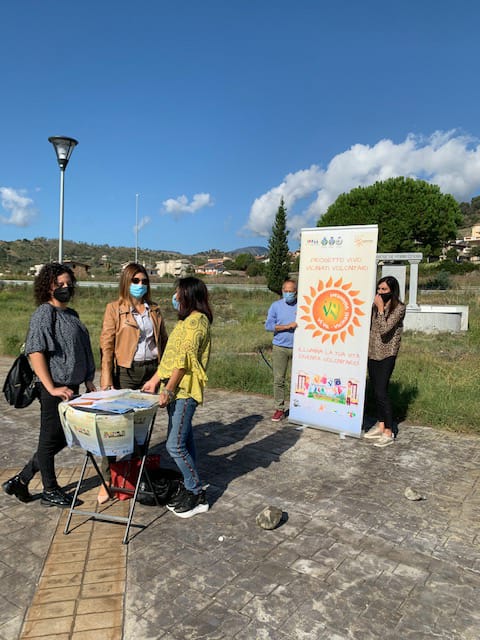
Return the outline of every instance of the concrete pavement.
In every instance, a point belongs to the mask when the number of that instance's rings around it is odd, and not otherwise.
[[[425,639],[476,640],[480,637],[478,598],[480,591],[480,438],[460,436],[402,423],[397,443],[383,450],[374,447],[365,440],[343,439],[329,433],[270,421],[272,403],[269,398],[210,390],[194,421],[201,469],[211,507],[209,512],[184,521],[162,508],[138,505],[134,520],[147,525],[145,529],[135,529],[128,547],[121,544],[124,526],[74,519],[74,531],[63,536],[64,511],[42,507],[38,500],[25,505],[1,492],[0,503],[0,640],[23,638],[162,640],[208,639],[263,640]],[[34,449],[38,432],[38,403],[20,411],[9,407],[0,399],[2,438],[1,481],[18,471]],[[62,484],[73,487],[80,473],[83,451],[72,448],[56,456]],[[267,505],[280,506],[285,513],[284,523],[272,532],[258,528],[254,517]],[[163,447],[166,423],[163,413],[158,413],[152,447],[171,466]],[[95,508],[96,478],[87,482],[81,499]],[[427,497],[414,503],[403,496],[408,485]],[[0,380],[4,378],[12,359],[0,358]],[[106,508],[123,511],[126,504],[114,502]],[[33,492],[42,490],[38,480],[30,486]]]

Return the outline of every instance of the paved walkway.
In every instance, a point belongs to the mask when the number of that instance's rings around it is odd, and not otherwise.
[[[421,639],[476,640],[480,637],[478,598],[480,591],[480,438],[458,436],[403,424],[395,446],[380,450],[365,441],[269,421],[272,401],[263,397],[210,390],[195,419],[199,459],[211,507],[210,512],[183,521],[164,509],[139,505],[134,519],[149,526],[136,530],[128,547],[121,544],[124,526],[75,518],[73,532],[63,535],[65,512],[41,506],[38,500],[26,505],[2,493],[0,497],[0,640],[39,638],[114,640],[196,640],[322,640]],[[23,410],[13,410],[0,400],[3,445],[0,463],[1,482],[18,470],[31,452],[38,432],[38,404]],[[64,450],[57,458],[63,484],[72,488],[80,473],[81,449]],[[261,530],[255,523],[256,514],[267,505],[278,505],[285,513],[284,523],[274,531]],[[163,446],[165,419],[158,414],[152,446],[168,462]],[[427,499],[413,503],[403,496],[408,485],[420,491]],[[81,497],[93,508],[96,492],[92,478]],[[0,358],[0,380],[12,360]],[[107,508],[126,509],[118,501]],[[40,491],[38,481],[30,490]]]

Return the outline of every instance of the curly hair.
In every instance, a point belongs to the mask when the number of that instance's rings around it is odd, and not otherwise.
[[[119,289],[119,297],[120,301],[128,304],[132,304],[132,298],[129,291],[132,278],[138,273],[142,273],[147,280],[147,291],[143,298],[149,305],[151,302],[151,294],[149,277],[144,266],[134,262],[130,262],[123,270],[120,278]]]
[[[56,283],[58,277],[65,273],[69,275],[73,286],[76,284],[76,279],[71,269],[65,265],[55,262],[51,263],[45,264],[40,270],[34,281],[34,297],[37,305],[43,304],[51,300],[51,288],[52,284]],[[74,288],[72,291],[72,298],[74,293]]]

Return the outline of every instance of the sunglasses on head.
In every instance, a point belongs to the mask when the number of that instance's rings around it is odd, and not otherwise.
[[[132,279],[132,283],[137,284],[148,284],[148,279],[139,278],[137,277],[133,277]]]

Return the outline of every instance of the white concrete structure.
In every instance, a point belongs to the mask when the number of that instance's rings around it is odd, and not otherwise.
[[[453,332],[468,331],[468,321],[469,307],[464,305],[422,305],[415,310],[407,308],[407,311],[404,323],[405,330],[419,331],[425,333]]]
[[[417,300],[418,278],[418,265],[423,257],[423,253],[379,253],[376,257],[377,264],[382,264],[382,277],[389,275],[396,277],[400,285],[401,299],[408,300],[404,325],[406,330],[418,331],[426,333],[468,331],[468,306],[460,305],[418,305]],[[410,280],[408,290],[408,296],[406,296],[406,264],[394,264],[408,262],[410,270]],[[480,237],[480,224],[479,226],[479,239]]]
[[[408,253],[377,253],[376,258],[377,264],[385,262],[404,263],[408,262],[410,269],[410,282],[408,292],[408,300],[407,309],[418,309],[417,299],[418,279],[418,265],[421,261],[423,257],[423,253]],[[404,300],[406,300],[405,294],[406,272],[406,264],[399,268],[400,265],[382,264],[382,277],[389,275],[396,277],[400,284]]]
[[[167,274],[171,275],[175,277],[183,277],[187,275],[189,267],[193,265],[186,259],[171,259],[173,260],[160,261],[156,262],[155,268],[157,276],[161,277]]]

